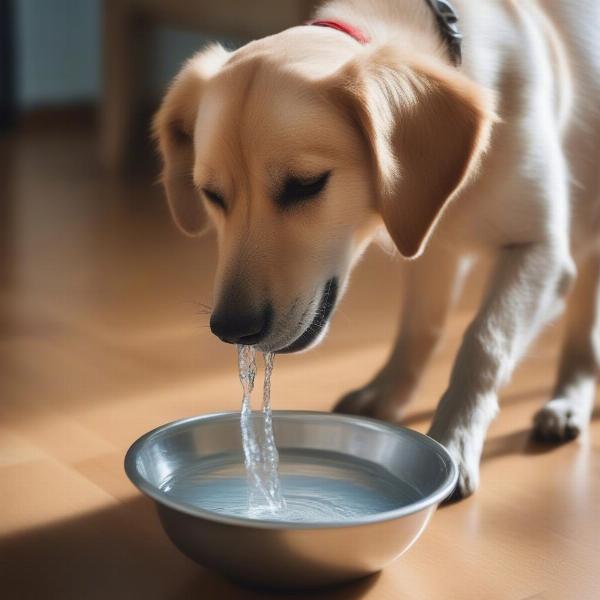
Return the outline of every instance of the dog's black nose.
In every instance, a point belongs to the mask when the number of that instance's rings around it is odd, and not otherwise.
[[[234,344],[253,345],[258,343],[265,338],[269,331],[271,325],[273,312],[272,306],[268,304],[262,310],[248,311],[224,307],[220,307],[211,315],[210,324],[211,331],[224,342]]]

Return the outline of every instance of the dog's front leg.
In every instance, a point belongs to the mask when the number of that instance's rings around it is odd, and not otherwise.
[[[497,410],[497,389],[508,379],[521,355],[542,326],[559,312],[575,268],[564,243],[556,240],[546,242],[509,247],[501,250],[486,296],[478,313],[466,332],[451,374],[449,386],[437,409],[429,434],[446,446],[457,462],[459,469],[459,479],[455,497],[459,498],[469,495],[477,488],[479,479],[479,462],[487,429]]]
[[[335,407],[337,412],[365,415],[389,421],[398,421],[404,408],[414,395],[425,367],[437,343],[450,307],[470,263],[469,259],[463,258],[446,249],[432,244],[421,257],[407,264],[407,275],[401,321],[394,347],[386,363],[367,385],[345,395]]]

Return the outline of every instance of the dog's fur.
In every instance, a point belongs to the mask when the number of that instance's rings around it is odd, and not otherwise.
[[[251,43],[231,53],[216,45],[191,58],[173,83],[156,118],[155,128],[165,162],[164,181],[172,213],[181,229],[193,236],[207,227],[206,212],[217,229],[220,253],[216,279],[216,304],[246,303],[240,310],[272,303],[273,321],[260,349],[281,350],[313,324],[326,281],[336,276],[342,292],[352,266],[383,225],[404,257],[411,258],[401,330],[388,362],[368,385],[343,397],[337,410],[395,420],[413,394],[467,265],[477,254],[491,255],[496,261],[482,305],[466,333],[429,433],[448,447],[460,467],[458,495],[472,494],[478,484],[479,460],[486,431],[497,410],[497,392],[542,326],[559,313],[568,295],[567,334],[553,397],[535,417],[535,430],[541,437],[559,440],[575,436],[586,428],[592,409],[599,358],[600,218],[600,3],[593,1],[454,0],[464,35],[463,66],[452,68],[432,15],[424,0],[333,0],[318,10],[317,17],[350,23],[368,35],[372,42],[363,46],[344,33],[321,27],[299,26]],[[325,190],[316,197],[283,209],[274,200],[287,176],[311,177],[331,171]],[[226,211],[209,202],[202,189],[218,190],[226,205]],[[326,323],[312,341],[317,344],[328,328]]]

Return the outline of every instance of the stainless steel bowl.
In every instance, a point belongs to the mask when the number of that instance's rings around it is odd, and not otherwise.
[[[273,415],[274,431],[280,454],[280,469],[285,470],[288,457],[301,452],[338,456],[372,465],[400,485],[409,485],[415,493],[409,501],[400,502],[390,510],[338,522],[302,522],[259,520],[210,511],[167,493],[164,485],[177,471],[193,465],[233,456],[242,464],[239,413],[212,414],[177,421],[158,428],[144,435],[131,446],[125,458],[125,470],[131,481],[145,494],[155,501],[162,524],[171,541],[185,554],[199,563],[217,570],[227,577],[253,586],[295,589],[325,586],[359,578],[378,571],[399,557],[418,539],[439,503],[451,493],[457,481],[457,469],[447,451],[431,438],[414,431],[370,419],[318,412],[275,411]]]

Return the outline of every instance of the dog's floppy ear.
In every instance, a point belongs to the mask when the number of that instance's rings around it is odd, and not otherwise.
[[[384,46],[364,53],[336,74],[335,94],[338,102],[344,102],[344,110],[349,110],[361,129],[371,151],[377,189],[377,207],[390,234],[401,254],[410,259],[421,253],[429,235],[447,203],[472,172],[488,142],[492,123],[495,119],[491,96],[452,67],[417,58],[392,46]]]
[[[162,181],[165,189],[171,213],[175,222],[184,233],[191,236],[199,235],[205,228],[207,219],[199,197],[193,183],[194,147],[193,139],[195,122],[203,88],[206,82],[220,69],[227,59],[228,52],[220,45],[216,44],[200,52],[186,63],[171,85],[153,122],[153,129],[163,161]]]

